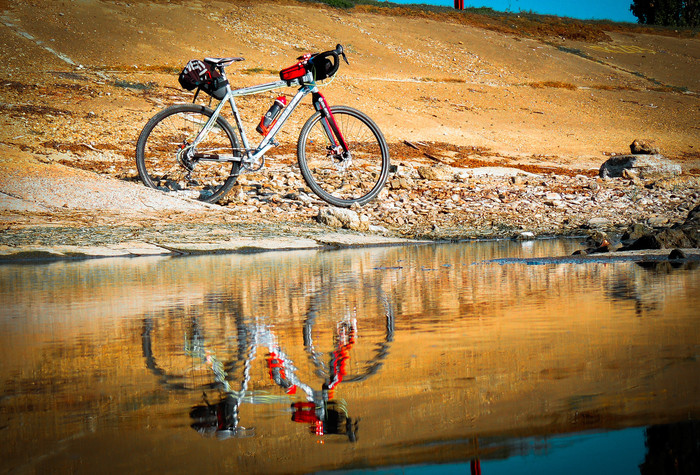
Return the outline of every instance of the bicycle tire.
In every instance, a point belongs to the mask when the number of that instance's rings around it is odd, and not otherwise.
[[[380,293],[384,308],[384,315],[380,318],[375,317],[362,319],[358,324],[362,333],[362,342],[355,344],[363,348],[354,348],[348,356],[349,363],[345,373],[341,378],[343,382],[355,382],[362,381],[373,375],[383,366],[384,360],[387,356],[394,338],[395,319],[393,307],[384,294]],[[329,343],[327,333],[325,343],[319,343],[321,335],[315,335],[324,331],[315,329],[320,318],[313,303],[304,322],[303,337],[304,348],[310,361],[315,368],[315,374],[328,383],[334,379],[333,372],[333,355],[338,352],[337,342]],[[367,337],[366,330],[375,325],[374,333],[371,337]],[[321,320],[335,321],[335,318],[326,317]],[[327,364],[326,358],[331,359]]]
[[[205,106],[193,104],[177,104],[162,110],[149,120],[140,134],[136,149],[136,161],[140,179],[146,186],[211,203],[215,203],[225,195],[234,185],[240,172],[241,161],[203,161],[189,160],[183,156],[178,157],[178,153],[185,144],[191,143],[209,118],[213,115],[213,111]],[[230,153],[234,156],[241,156],[237,138],[233,129],[224,118],[218,116],[216,124],[205,139],[197,148],[197,152],[220,153]]]
[[[343,159],[329,151],[331,144],[321,122],[321,113],[317,112],[309,118],[301,130],[297,147],[297,159],[303,177],[313,192],[322,199],[332,205],[340,207],[349,207],[354,204],[363,205],[372,200],[379,194],[387,181],[390,165],[388,146],[378,126],[365,114],[355,109],[345,106],[331,106],[335,121],[349,148],[351,159]]]
[[[251,337],[244,328],[239,327],[235,345],[227,348],[213,347],[207,342],[204,330],[196,318],[168,318],[163,315],[154,314],[146,316],[143,320],[142,333],[142,351],[147,369],[157,377],[160,384],[168,390],[194,392],[210,389],[223,389],[225,385],[237,383],[240,370],[240,365],[248,351]],[[185,344],[183,349],[176,345],[177,350],[173,351],[173,343],[178,339],[173,339],[173,335],[183,331]],[[223,359],[218,360],[217,356]]]

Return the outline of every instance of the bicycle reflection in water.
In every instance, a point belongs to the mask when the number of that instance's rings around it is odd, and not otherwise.
[[[394,313],[387,300],[383,298],[384,313],[381,317],[383,328],[358,344],[358,322],[354,311],[348,311],[335,325],[330,350],[318,343],[327,331],[327,325],[316,329],[318,319],[316,305],[312,304],[304,324],[304,350],[315,371],[315,377],[321,379],[320,390],[302,380],[293,361],[280,345],[270,326],[259,318],[249,322],[237,317],[236,348],[225,364],[208,345],[197,317],[190,317],[185,332],[184,356],[192,361],[190,368],[163,368],[156,360],[153,348],[156,318],[145,318],[142,337],[143,352],[147,368],[156,375],[167,389],[175,391],[203,391],[203,402],[192,407],[189,415],[193,421],[191,427],[204,435],[215,436],[220,439],[252,436],[255,432],[253,428],[246,428],[240,425],[240,406],[245,403],[264,404],[289,403],[290,398],[302,398],[291,403],[292,421],[309,425],[310,432],[318,436],[341,434],[354,443],[357,439],[359,420],[349,417],[345,400],[335,398],[335,391],[339,384],[365,380],[380,369],[393,341]],[[270,379],[285,392],[285,396],[276,396],[260,390],[250,390],[251,368],[259,349],[266,349],[266,365]],[[218,391],[218,401],[210,403],[206,389]],[[234,375],[242,366],[242,375],[239,382]],[[193,381],[196,374],[205,382],[201,385]],[[369,327],[374,319],[363,320]]]

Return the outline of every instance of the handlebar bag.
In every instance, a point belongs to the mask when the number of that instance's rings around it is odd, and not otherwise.
[[[290,67],[284,69],[280,71],[280,78],[283,80],[288,81],[296,79],[302,77],[306,74],[307,70],[302,62],[298,62],[298,63]]]

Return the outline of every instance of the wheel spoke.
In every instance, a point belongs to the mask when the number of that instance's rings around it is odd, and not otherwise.
[[[195,105],[178,105],[169,108],[156,115],[146,126],[139,139],[137,150],[137,162],[140,177],[145,184],[158,189],[209,202],[214,202],[221,198],[235,183],[240,166],[238,162],[199,160],[193,157],[194,151],[189,148],[211,115],[211,110]],[[233,153],[236,157],[238,148],[235,135],[230,127],[225,127],[221,118],[195,150],[197,154]]]
[[[331,108],[336,122],[349,148],[349,157],[343,157],[331,151],[332,145],[323,126],[320,114],[313,116],[307,123],[302,131],[298,148],[299,164],[305,179],[314,192],[328,202],[337,206],[349,206],[355,203],[363,204],[372,199],[380,192],[387,178],[389,165],[388,150],[384,139],[376,125],[362,113],[353,109],[344,107]]]

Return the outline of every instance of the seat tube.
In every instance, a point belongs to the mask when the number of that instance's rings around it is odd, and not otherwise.
[[[320,92],[316,91],[313,94],[313,101],[315,109],[321,113],[321,123],[331,143],[335,147],[340,145],[346,153],[348,150],[348,146],[337,124],[330,108],[324,96]]]

